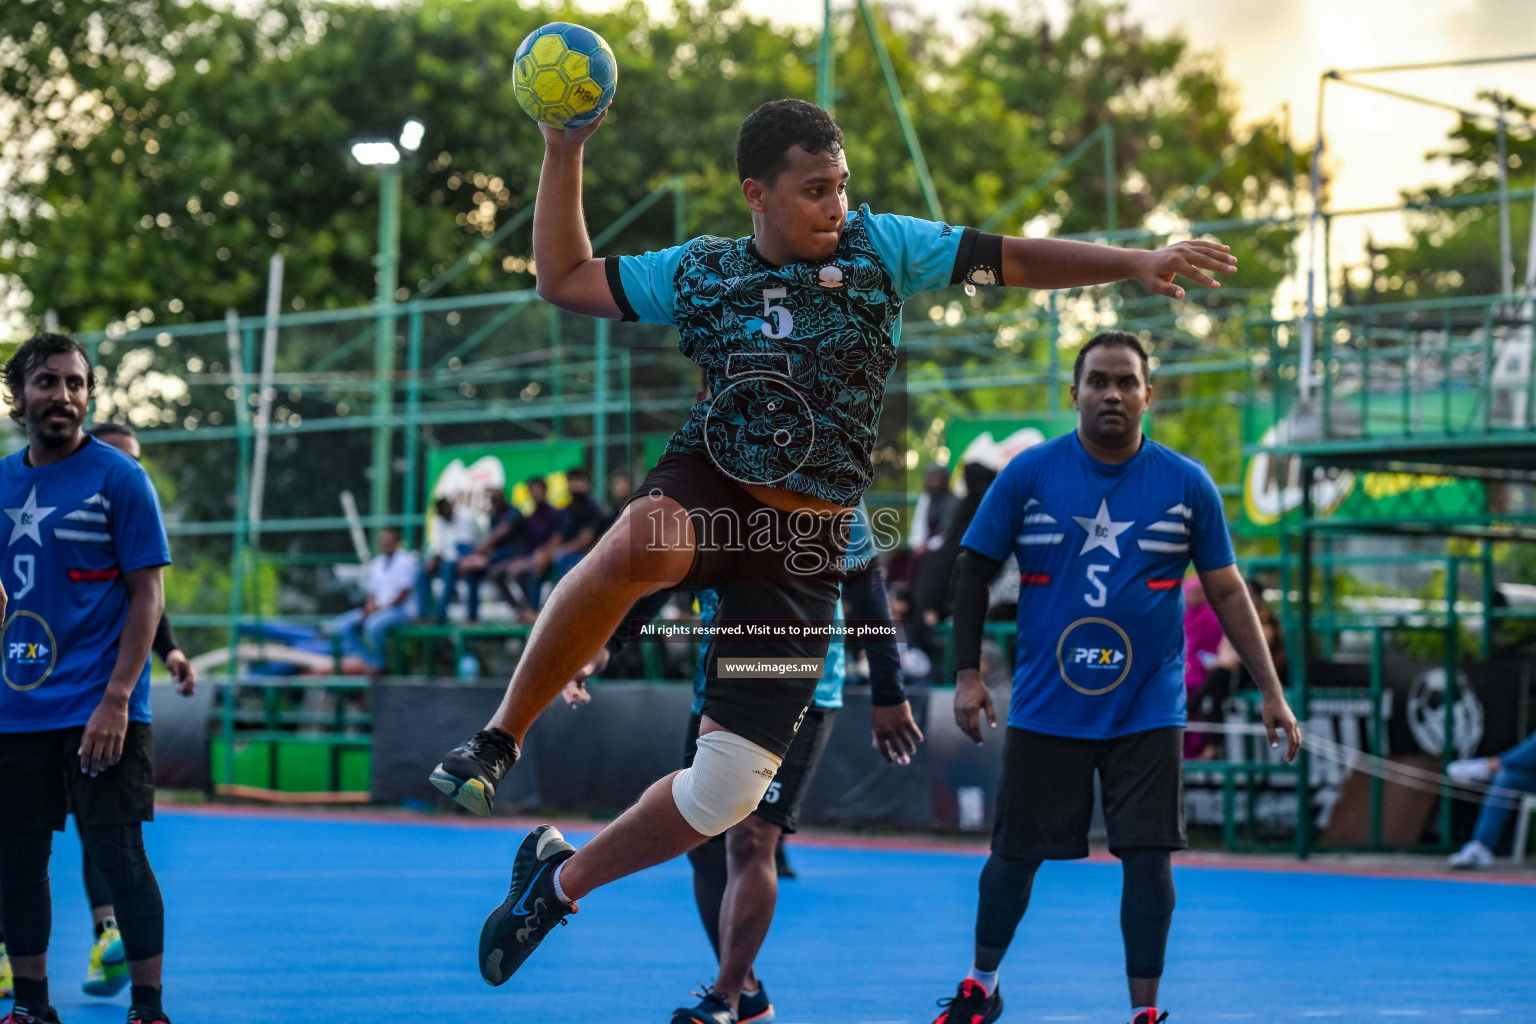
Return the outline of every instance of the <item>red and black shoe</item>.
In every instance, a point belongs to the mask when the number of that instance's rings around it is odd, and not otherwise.
[[[0,1020],[0,1024],[60,1024],[60,1019],[53,1007],[50,1006],[40,1012],[33,1011],[25,1007],[14,1007],[12,1011]]]
[[[938,1005],[943,1009],[933,1024],[990,1024],[998,1019],[1003,1009],[1003,1003],[1000,993],[1000,986],[989,995],[981,985],[973,979],[967,978],[960,983],[956,996],[939,1000]]]
[[[1130,1024],[1161,1024],[1168,1019],[1168,1011],[1159,1012],[1155,1007],[1141,1010],[1132,1019]]]
[[[170,1024],[168,1015],[160,1008],[141,1005],[132,1005],[129,1009],[126,1024]]]

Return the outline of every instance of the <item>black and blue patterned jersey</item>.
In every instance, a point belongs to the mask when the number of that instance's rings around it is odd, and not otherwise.
[[[695,405],[667,449],[709,458],[725,473],[738,481],[792,490],[852,508],[874,480],[871,457],[888,380],[895,366],[902,303],[920,292],[962,283],[1000,283],[1000,245],[976,244],[999,238],[942,223],[889,214],[871,214],[866,205],[849,213],[836,251],[825,260],[774,266],[759,256],[752,239],[703,236],[664,251],[607,259],[607,279],[624,319],[679,328],[681,352],[702,368],[712,397]]]

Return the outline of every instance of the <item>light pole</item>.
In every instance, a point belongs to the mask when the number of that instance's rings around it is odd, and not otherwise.
[[[359,164],[377,170],[380,177],[380,196],[375,307],[376,317],[373,415],[375,419],[372,448],[369,514],[376,517],[388,515],[391,471],[393,395],[395,367],[395,319],[392,311],[398,282],[400,200],[401,195],[400,170],[402,154],[414,153],[420,146],[424,133],[423,123],[413,119],[403,126],[398,142],[376,139],[358,140],[351,145],[351,153]]]

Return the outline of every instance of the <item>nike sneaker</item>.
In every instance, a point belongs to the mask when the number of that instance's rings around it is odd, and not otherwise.
[[[0,943],[0,999],[12,998],[13,992],[14,978],[9,958],[4,943]]]
[[[518,745],[507,734],[492,729],[481,731],[449,752],[431,774],[429,780],[432,785],[464,807],[481,816],[487,816],[491,813],[497,785],[520,756]]]
[[[507,981],[557,924],[565,925],[567,917],[578,910],[576,904],[563,902],[555,894],[553,877],[556,867],[574,854],[575,850],[555,827],[547,824],[538,827],[523,840],[515,856],[510,889],[505,900],[485,920],[479,943],[479,967],[482,977],[491,985],[498,986]]]
[[[135,1005],[129,1008],[126,1024],[170,1024],[169,1018],[162,1009]]]
[[[82,989],[86,994],[103,998],[114,996],[130,983],[130,978],[120,933],[114,921],[108,919],[101,933],[96,939],[91,950],[87,974],[82,984]]]
[[[760,984],[758,990],[752,993],[742,992],[738,1001],[738,1024],[771,1024],[775,1019],[775,1011],[764,986]]]
[[[706,986],[702,993],[693,993],[701,996],[700,1002],[694,1007],[679,1007],[673,1012],[670,1024],[739,1024],[738,1017],[726,1000]]]
[[[1168,1011],[1163,1011],[1159,1016],[1159,1012],[1154,1006],[1140,1010],[1132,1019],[1129,1024],[1161,1024],[1168,1019]]]
[[[933,1024],[990,1024],[998,1018],[1004,1008],[1000,993],[1000,986],[989,995],[981,985],[968,977],[960,983],[957,993],[954,997],[937,1001],[942,1011]]]

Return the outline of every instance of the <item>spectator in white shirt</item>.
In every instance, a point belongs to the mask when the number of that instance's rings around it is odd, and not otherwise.
[[[459,588],[457,571],[460,560],[473,551],[481,533],[480,522],[472,509],[445,496],[436,498],[433,536],[428,548],[422,590],[427,611],[435,608],[435,617],[440,623],[447,620],[448,607],[455,599]],[[478,618],[476,604],[478,581],[470,581],[470,618]],[[430,584],[435,577],[442,583],[441,596],[434,601]]]
[[[421,567],[416,555],[400,548],[400,532],[394,528],[385,528],[378,533],[379,553],[369,565],[367,580],[367,598],[364,606],[337,617],[332,624],[332,632],[342,637],[346,648],[362,657],[374,670],[383,670],[386,633],[394,626],[414,618],[418,614],[417,591]]]

